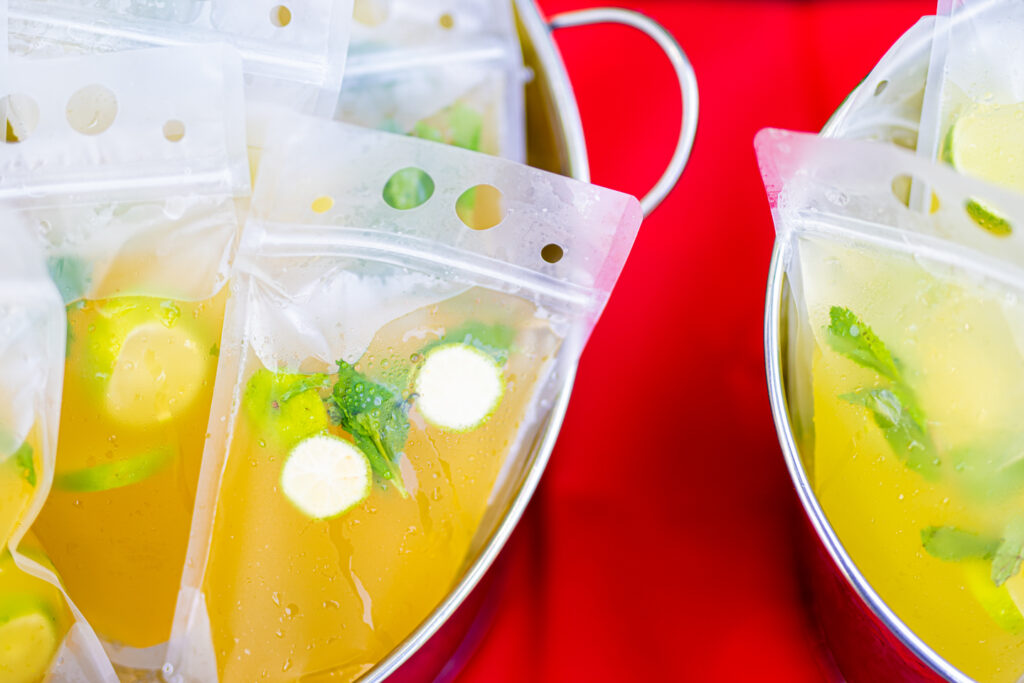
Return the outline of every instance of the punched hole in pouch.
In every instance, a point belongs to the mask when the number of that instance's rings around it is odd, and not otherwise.
[[[4,96],[0,102],[5,119],[5,135],[4,142],[9,143],[18,143],[32,135],[38,125],[40,113],[38,104],[33,98],[24,94],[16,93]]]
[[[541,256],[544,261],[551,264],[559,262],[564,257],[564,248],[557,244],[552,243],[544,246],[541,250]]]
[[[374,27],[383,23],[388,19],[389,13],[389,9],[387,0],[355,0],[354,5],[353,20],[367,27]]]
[[[398,210],[408,210],[416,208],[426,203],[433,195],[435,188],[434,182],[430,175],[420,168],[414,167],[407,167],[394,172],[383,187],[382,196],[385,202],[391,207]]]
[[[289,7],[282,5],[277,5],[272,7],[270,13],[270,20],[273,25],[279,28],[287,27],[292,22],[292,13]]]
[[[334,199],[331,197],[326,195],[322,195],[317,197],[312,201],[311,208],[314,213],[323,214],[330,210],[334,205]]]
[[[66,109],[66,116],[69,123],[74,130],[85,135],[98,135],[107,130],[114,122],[118,113],[118,102],[115,93],[105,86],[98,84],[91,84],[78,90],[69,98]]]
[[[456,212],[461,221],[468,227],[474,230],[486,230],[494,227],[501,223],[505,216],[503,196],[500,190],[492,185],[482,184],[469,188],[459,196],[456,202]]]
[[[889,185],[894,198],[904,206],[912,210],[920,212],[922,208],[916,195],[928,186],[918,177],[907,174],[895,175]],[[940,200],[936,193],[932,191],[928,209],[928,213],[936,213],[940,207]]]
[[[186,130],[185,124],[181,121],[176,119],[166,121],[163,127],[163,135],[165,139],[171,142],[178,142],[184,138]]]

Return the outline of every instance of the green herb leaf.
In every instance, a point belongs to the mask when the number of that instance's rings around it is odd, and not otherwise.
[[[1002,543],[1001,539],[987,537],[952,526],[929,526],[920,532],[923,547],[928,554],[938,559],[946,561],[959,561],[967,559],[988,559],[993,557]]]
[[[31,487],[35,487],[37,482],[37,478],[33,456],[34,452],[30,444],[26,441],[14,452],[12,456],[16,467],[21,470],[24,478]]]
[[[881,428],[894,453],[905,462],[907,466],[930,478],[937,476],[939,469],[939,460],[916,403],[908,392],[899,387],[891,389],[883,388],[863,390],[840,396],[840,398],[854,404],[863,406],[871,412],[877,425]]]
[[[901,375],[897,362],[886,347],[870,328],[848,309],[834,305],[830,310],[831,324],[825,329],[827,342],[832,349],[863,366],[873,369],[893,381],[901,382]]]
[[[85,261],[69,256],[48,258],[47,264],[50,274],[60,293],[65,303],[73,302],[83,297],[88,290],[91,280],[90,266]]]
[[[338,377],[331,396],[334,406],[328,413],[352,436],[357,447],[365,453],[375,474],[393,484],[403,497],[408,496],[397,463],[398,457],[404,447],[409,432],[408,403],[388,387],[373,382],[360,373],[349,363],[338,361]]]
[[[1012,577],[1018,574],[1024,561],[1024,519],[1017,518],[1008,523],[1004,537],[993,558],[991,576],[996,586],[1000,586]]]

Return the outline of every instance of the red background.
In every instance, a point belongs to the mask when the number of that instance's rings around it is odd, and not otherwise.
[[[796,538],[800,512],[774,435],[764,383],[762,333],[764,287],[774,233],[751,146],[754,133],[764,125],[816,131],[889,47],[920,15],[934,13],[935,0],[793,2],[636,0],[625,5],[651,15],[675,35],[693,62],[700,85],[700,123],[694,152],[680,185],[643,227],[617,289],[584,354],[572,403],[544,482],[507,550],[508,577],[498,596],[498,615],[460,682],[661,680],[761,680],[820,681],[825,677],[815,626],[801,599]],[[557,38],[578,95],[595,183],[640,194],[653,184],[667,161],[679,126],[680,104],[671,69],[652,43],[630,29],[598,27],[561,32]],[[545,15],[600,4],[600,0],[540,0]]]

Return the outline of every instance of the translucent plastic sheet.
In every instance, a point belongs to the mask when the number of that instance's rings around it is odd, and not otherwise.
[[[228,46],[205,45],[141,50],[67,59],[19,61],[6,70],[6,144],[0,145],[0,211],[7,226],[32,233],[43,246],[50,272],[66,302],[67,340],[60,433],[53,487],[33,527],[73,599],[100,635],[111,658],[126,670],[160,668],[170,627],[186,546],[214,375],[231,261],[250,187],[245,145],[241,60]]]
[[[244,59],[248,97],[254,103],[282,105],[304,112],[328,116],[334,112],[344,68],[352,13],[352,0],[131,0],[125,3],[106,0],[10,0],[10,50],[17,56],[46,57],[116,51],[134,48],[224,42],[238,49]]]
[[[796,321],[789,368],[808,394],[791,406],[814,448],[802,454],[816,496],[848,554],[878,595],[915,634],[964,673],[979,680],[1015,681],[1024,667],[1019,651],[1024,617],[1024,580],[1014,559],[1020,552],[1024,479],[1020,456],[1024,438],[1017,409],[1024,397],[1024,244],[1017,228],[1024,219],[1024,198],[891,146],[767,130],[757,136],[758,157],[773,210]],[[1009,231],[990,231],[976,221],[971,207],[979,201],[1000,209]],[[926,211],[911,209],[907,198],[912,181],[932,190]]]
[[[480,526],[489,511],[505,509],[514,489],[502,483],[521,474],[521,464],[619,275],[640,223],[640,205],[631,197],[490,157],[408,138],[309,119],[297,122],[266,158],[242,241],[226,323],[190,555],[166,673],[174,681],[248,680],[266,671],[270,681],[317,674],[350,681],[366,672],[414,629],[446,595],[491,529]],[[341,460],[357,466],[357,488],[335,479],[331,465],[312,478],[299,474]]]
[[[391,132],[405,133],[521,161],[525,156],[523,97],[525,73],[510,3],[434,0],[427,2],[372,0],[356,4],[352,46],[337,116],[344,121]]]
[[[928,87],[925,97],[919,152],[931,158],[941,158],[946,152],[946,138],[955,119],[966,110],[976,105],[1008,105],[1024,101],[1024,46],[1019,39],[1024,27],[1024,8],[1018,3],[1001,0],[940,0],[930,58]]]
[[[45,552],[28,532],[50,489],[54,474],[65,337],[64,309],[58,292],[48,277],[42,253],[28,234],[10,226],[0,232],[0,644],[0,672],[12,680],[31,680],[47,673],[56,680],[74,682],[117,681],[97,638],[61,589],[61,584]]]

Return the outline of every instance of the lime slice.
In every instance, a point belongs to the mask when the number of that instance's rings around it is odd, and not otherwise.
[[[125,337],[106,388],[106,404],[110,413],[120,421],[136,425],[152,424],[171,420],[189,407],[201,390],[209,361],[209,352],[184,330],[176,327],[169,328],[158,321],[135,326]]]
[[[31,683],[42,678],[59,645],[58,633],[52,617],[36,612],[11,619],[5,623],[0,623],[0,679],[6,683]]]
[[[316,389],[324,385],[327,376],[314,374],[309,375],[278,372],[260,369],[252,375],[246,387],[243,402],[248,418],[262,438],[270,440],[276,448],[289,449],[305,438],[325,431],[330,423],[326,408]]]
[[[53,485],[56,489],[75,492],[94,492],[115,489],[137,483],[150,477],[169,464],[174,459],[171,449],[161,449],[134,457],[67,472],[59,472],[54,475]]]
[[[44,581],[21,571],[15,564],[9,552],[4,551],[0,556],[0,682],[34,682],[42,678],[59,645],[60,637],[57,614],[63,603],[57,588]],[[38,553],[33,546],[35,539],[29,535],[24,544],[35,560]],[[43,565],[52,568],[45,556],[41,556]]]
[[[961,172],[1021,193],[1024,189],[1024,102],[1006,105],[978,104],[969,107],[954,123],[947,136],[943,153],[944,159]],[[1009,221],[992,207],[979,200],[968,201],[966,209],[971,218],[981,227],[997,235],[1006,235],[1013,231]]]
[[[465,343],[454,343],[436,347],[428,351],[415,380],[416,406],[426,420],[443,429],[454,431],[469,431],[479,426],[493,413],[505,392],[501,366],[484,351]]]
[[[318,435],[306,439],[293,448],[282,469],[281,478],[282,490],[289,501],[303,513],[315,519],[325,519],[338,516],[365,500],[369,496],[372,477],[369,461],[361,451],[349,442],[330,435]]]
[[[972,561],[964,563],[964,575],[965,585],[989,616],[1003,629],[1013,634],[1024,633],[1024,618],[1013,599],[1007,585],[996,586],[991,577],[991,568],[990,563],[981,561]]]

